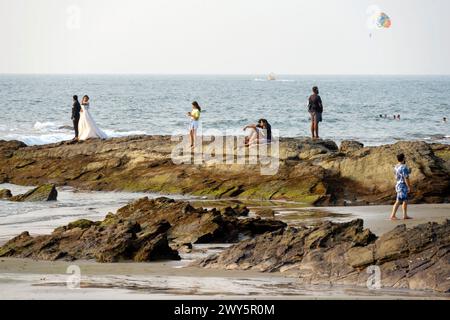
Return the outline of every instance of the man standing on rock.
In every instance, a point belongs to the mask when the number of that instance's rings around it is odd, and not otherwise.
[[[398,154],[397,157],[398,163],[394,169],[396,180],[396,188],[397,196],[396,201],[393,207],[392,213],[390,217],[391,220],[397,220],[396,213],[401,203],[402,205],[403,215],[403,219],[413,219],[407,215],[407,207],[408,195],[411,191],[411,186],[409,178],[410,170],[406,165],[405,157],[404,154]]]
[[[78,125],[80,118],[81,105],[80,104],[78,100],[78,96],[74,94],[73,99],[72,112],[72,116],[71,118],[73,122],[75,134],[75,136],[73,140],[78,140],[79,131],[78,130]]]
[[[319,90],[317,86],[312,87],[313,94],[309,97],[308,102],[308,112],[310,113],[311,121],[311,131],[312,139],[319,139],[319,122],[322,122],[322,117],[323,107],[321,98],[319,95]]]

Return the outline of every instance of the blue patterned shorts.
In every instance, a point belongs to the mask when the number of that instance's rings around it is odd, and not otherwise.
[[[407,201],[408,199],[408,189],[406,185],[404,184],[400,184],[396,186],[397,198],[398,201]]]

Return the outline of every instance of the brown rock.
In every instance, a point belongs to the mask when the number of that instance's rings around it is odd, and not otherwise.
[[[15,151],[21,148],[25,148],[26,146],[27,145],[20,141],[14,141],[16,140],[10,141],[0,140],[0,155],[1,155],[6,158],[12,157]]]
[[[223,214],[227,216],[239,217],[244,217],[248,216],[249,212],[249,209],[245,206],[235,205],[237,206],[231,207],[227,207],[223,209]]]
[[[19,202],[24,202],[47,201],[57,201],[57,192],[56,188],[54,184],[45,184],[47,185],[42,185],[23,194],[14,196],[8,200]]]
[[[373,246],[369,246],[365,247],[355,247],[351,248],[346,252],[346,256],[347,262],[351,267],[355,268],[364,267],[372,264],[375,262]]]
[[[377,239],[370,231],[363,229],[361,219],[350,222],[341,224],[327,222],[308,228],[279,230],[272,233],[267,233],[234,245],[221,253],[205,258],[195,264],[207,268],[240,269],[244,270],[251,269],[267,272],[282,271],[299,278],[302,283],[315,284],[335,284],[365,286],[369,276],[366,272],[367,266],[379,266],[381,274],[381,283],[382,287],[405,288],[419,290],[431,290],[450,293],[450,219],[442,224],[428,223],[409,229],[402,225]]]
[[[411,202],[450,202],[450,149],[444,145],[419,142],[400,142],[393,145],[360,148],[357,142],[344,142],[340,153],[335,142],[328,140],[313,140],[305,138],[282,138],[280,142],[279,169],[274,175],[261,175],[261,166],[252,164],[215,164],[211,162],[199,164],[175,164],[172,160],[172,151],[176,145],[169,136],[135,136],[104,140],[95,139],[81,143],[63,143],[28,147],[19,142],[0,141],[0,181],[26,185],[36,185],[51,183],[93,190],[150,191],[177,194],[190,194],[215,198],[237,197],[242,199],[293,200],[316,205],[391,203],[395,196],[393,189],[393,168],[396,163],[395,154],[402,152],[406,155],[408,164],[412,169],[411,181],[414,186]]]
[[[0,189],[0,199],[7,200],[11,198],[12,196],[12,194],[10,190],[6,189]]]
[[[172,226],[168,233],[169,240],[178,244],[191,243],[226,243],[238,241],[240,236],[250,236],[286,227],[285,223],[279,222],[263,222],[256,218],[244,219],[238,219],[237,216],[242,216],[233,209],[233,214],[230,213],[231,208],[222,212],[215,209],[209,210],[205,210],[201,208],[194,208],[188,202],[176,201],[164,197],[152,200],[145,198],[140,199],[118,210],[117,217],[125,218],[129,219],[132,218],[143,226],[151,224],[156,220],[161,219],[167,220]]]
[[[345,153],[354,151],[362,149],[364,146],[363,144],[357,141],[353,140],[345,140],[341,142],[339,150],[340,152],[344,152]]]
[[[275,214],[275,211],[273,209],[267,208],[263,208],[255,211],[255,214],[261,217],[266,218],[274,218]]]
[[[81,259],[95,259],[100,262],[112,262],[128,260],[141,261],[150,261],[166,259],[179,259],[178,251],[171,249],[190,245],[194,243],[213,243],[236,242],[243,237],[253,237],[259,234],[285,228],[286,224],[279,221],[270,221],[257,218],[248,218],[244,219],[228,215],[217,210],[207,210],[192,207],[189,203],[170,199],[162,197],[157,199],[151,200],[144,198],[137,200],[118,210],[116,214],[108,214],[102,222],[95,222],[84,219],[78,220],[58,228],[50,235],[31,237],[28,233],[24,233],[6,243],[0,250],[0,256],[24,257],[47,260],[64,259],[68,260]]]

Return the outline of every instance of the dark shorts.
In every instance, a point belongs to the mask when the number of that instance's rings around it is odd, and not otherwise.
[[[311,119],[314,122],[322,122],[322,113],[318,112],[316,112],[312,111],[311,113],[310,111]]]

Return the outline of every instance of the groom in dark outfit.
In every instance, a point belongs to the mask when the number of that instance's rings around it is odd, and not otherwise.
[[[73,121],[74,128],[75,132],[75,136],[73,140],[78,140],[78,133],[79,135],[78,129],[78,125],[80,117],[81,106],[78,100],[77,94],[73,96],[72,116],[71,118]]]

